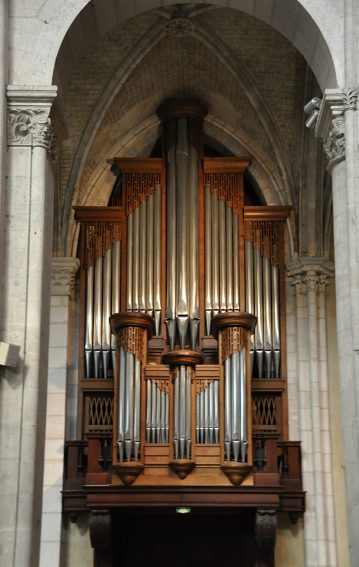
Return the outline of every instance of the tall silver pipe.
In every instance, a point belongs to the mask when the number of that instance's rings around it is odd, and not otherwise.
[[[233,212],[230,207],[226,206],[225,208],[226,220],[226,255],[227,277],[226,285],[227,291],[226,295],[227,299],[227,310],[232,311],[234,307],[233,300]],[[238,249],[234,252],[238,253]]]
[[[200,443],[200,393],[197,393],[196,396],[196,428],[195,426],[196,432],[196,443]]]
[[[186,387],[186,368],[183,364],[179,368],[180,388],[179,419],[180,424],[179,435],[180,458],[185,458],[186,450]]]
[[[280,309],[279,286],[279,272],[277,266],[272,266],[272,318],[273,340],[273,348],[275,376],[276,378],[280,378]]]
[[[219,443],[219,381],[215,379],[214,384],[214,441],[215,443]]]
[[[111,248],[106,251],[103,260],[103,305],[102,328],[102,346],[103,368],[104,379],[107,377],[110,359],[111,337],[111,330],[109,322],[109,318],[111,314],[111,298],[112,292],[111,288],[112,256],[112,251]]]
[[[152,381],[149,379],[147,379],[146,384],[146,442],[149,443],[151,442],[151,418],[152,412],[151,414],[152,406]]]
[[[188,275],[189,261],[187,252],[188,242],[188,215],[189,213],[187,205],[188,201],[188,177],[189,156],[187,118],[179,118],[177,122],[176,171],[177,218],[177,316],[177,320],[179,339],[181,348],[185,348],[186,339],[188,324],[188,296],[189,292],[188,287]]]
[[[240,311],[240,296],[239,273],[239,260],[238,253],[239,249],[238,234],[238,215],[235,213],[233,213],[233,305],[234,311]]]
[[[151,381],[152,385],[152,389],[151,402],[152,402],[151,409],[151,435],[152,443],[156,443],[156,430],[157,422],[156,424],[157,410],[157,398],[158,390],[157,386],[154,381]]]
[[[101,257],[95,260],[95,272],[94,295],[94,327],[93,340],[94,356],[95,378],[100,378],[100,372],[101,345],[102,325],[102,271],[103,259]]]
[[[204,389],[203,393],[204,403],[203,402],[204,414],[204,443],[209,443],[209,391],[208,386]]]
[[[240,439],[241,435],[240,426],[241,422],[240,407],[240,374],[239,353],[235,351],[231,356],[232,367],[231,378],[231,392],[232,414],[232,440],[234,461],[239,462]]]
[[[226,225],[225,204],[220,198],[218,201],[218,234],[216,235],[219,240],[219,289],[220,287],[219,296],[219,309],[221,312],[227,310],[226,268],[227,261],[226,252]]]
[[[146,286],[147,288],[145,300],[146,304],[146,313],[152,316],[154,304],[153,298],[154,290],[154,195],[152,194],[147,198],[146,213]],[[145,227],[141,227],[142,231]]]
[[[209,443],[213,443],[214,441],[214,383],[215,382],[211,381],[208,387],[209,393]]]
[[[269,260],[264,255],[262,259],[263,275],[263,301],[264,305],[263,322],[263,340],[265,356],[265,377],[270,379],[271,373],[272,345],[272,320],[271,297],[271,268]]]
[[[120,309],[121,274],[121,243],[122,242],[118,241],[113,244],[112,249],[112,288],[111,311],[113,313],[118,313]],[[111,337],[112,349],[114,353],[116,349],[116,336],[112,333]]]
[[[134,386],[134,445],[134,460],[137,461],[139,457],[140,447],[140,436],[141,404],[141,398],[140,394],[141,390],[141,363],[139,359],[134,356],[135,367]]]
[[[139,207],[139,230],[140,234],[139,239],[139,305],[139,311],[144,312],[146,311],[146,302],[148,279],[147,281],[146,262],[147,250],[146,246],[147,234],[147,200],[144,200]]]
[[[132,285],[133,283],[132,292],[132,311],[139,311],[139,294],[140,272],[140,235],[139,212],[138,206],[133,212],[133,270]]]
[[[188,460],[191,456],[191,446],[192,442],[191,429],[191,371],[189,367],[186,367],[186,372],[185,376],[186,384],[185,412],[186,417],[185,424],[185,438],[186,442],[185,449],[185,455]]]
[[[161,388],[160,397],[160,403],[161,407],[160,412],[160,437],[159,442],[161,443],[165,443],[165,430],[166,418],[165,414],[166,408],[166,392],[162,389]]]
[[[254,279],[253,256],[253,245],[249,240],[245,240],[245,282],[246,304],[246,312],[253,314],[255,313],[254,290]],[[250,344],[251,370],[251,375],[253,371],[254,347],[254,335],[250,334]]]
[[[189,148],[189,177],[188,181],[189,187],[188,212],[188,221],[189,245],[186,253],[189,259],[189,280],[188,284],[189,294],[189,309],[190,329],[191,347],[193,350],[196,348],[199,325],[199,287],[198,276],[199,272],[198,267],[198,179],[198,153],[196,148],[191,144]]]
[[[177,367],[176,371],[176,375],[174,383],[174,453],[175,459],[179,459],[179,443],[180,421],[180,377],[179,370]]]
[[[239,354],[240,356],[240,402],[241,406],[240,415],[240,427],[241,435],[240,439],[241,443],[241,461],[244,462],[246,461],[247,433],[247,421],[246,402],[247,398],[246,387],[246,351],[243,347]]]
[[[127,461],[131,460],[133,443],[134,399],[134,355],[131,353],[126,351],[125,392],[125,452]]]
[[[88,266],[86,274],[86,318],[85,341],[85,351],[86,373],[86,378],[91,377],[92,369],[92,360],[93,352],[92,354],[93,344],[93,320],[94,284],[94,273],[93,266]]]
[[[160,437],[161,431],[160,433],[161,415],[161,390],[157,385],[156,390],[157,388],[156,405],[155,421],[156,425],[155,429],[156,439],[157,443],[160,443]]]
[[[126,258],[127,266],[127,279],[126,283],[127,287],[126,294],[126,307],[127,311],[133,311],[133,248],[133,213],[130,213],[127,218],[127,260]]]
[[[119,457],[119,461],[122,462],[124,457],[124,450],[125,428],[125,384],[126,362],[126,353],[121,345],[120,349],[119,362],[119,369],[118,404],[118,441]]]
[[[219,254],[218,231],[218,198],[212,192],[211,196],[212,226],[212,299],[213,315],[219,314]]]
[[[232,371],[231,358],[227,357],[224,362],[224,374],[225,396],[225,447],[226,451],[227,461],[231,461],[231,453],[232,431],[232,418],[231,414],[232,410],[231,403],[231,375]]]
[[[167,296],[166,317],[168,337],[171,350],[174,350],[176,330],[176,287],[177,289],[176,272],[177,261],[176,252],[176,235],[177,231],[176,224],[176,159],[175,148],[171,147],[167,154]]]
[[[161,249],[161,188],[158,184],[155,189],[153,200],[153,267],[153,281],[154,279],[153,288],[153,304],[155,321],[156,335],[160,335],[161,303],[161,258],[162,256]]]
[[[260,253],[257,249],[254,249],[254,268],[255,290],[255,314],[257,317],[257,324],[255,330],[255,341],[258,376],[260,378],[262,377],[263,359],[263,301],[262,278],[262,257]]]
[[[212,246],[211,215],[211,194],[210,189],[207,185],[204,190],[205,206],[205,302],[206,324],[206,334],[210,335],[212,308],[212,287],[211,283],[212,279]]]
[[[168,443],[169,437],[169,395],[167,392],[165,395],[165,437],[164,442],[167,443]]]

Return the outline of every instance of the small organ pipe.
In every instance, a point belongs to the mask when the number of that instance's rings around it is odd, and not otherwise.
[[[213,381],[209,384],[208,388],[209,392],[209,443],[213,443],[214,431],[214,383]]]
[[[119,368],[119,375],[118,398],[118,437],[119,457],[119,461],[122,462],[124,455],[125,424],[125,384],[126,362],[126,353],[122,346],[120,347]]]
[[[155,383],[156,382],[151,382],[152,384],[152,395],[151,400],[152,398],[151,417],[151,426],[152,442],[155,443],[156,439],[156,419],[157,397],[157,387]]]
[[[185,426],[185,454],[187,459],[189,459],[191,455],[191,442],[192,444],[191,435],[191,371],[188,366],[185,370],[185,387],[186,391],[185,406],[185,413],[186,417]]]
[[[180,427],[179,432],[180,454],[180,458],[185,458],[186,438],[186,366],[181,365],[179,369],[180,388],[179,395],[180,393],[179,408],[179,417]]]
[[[246,351],[243,347],[239,354],[240,358],[240,399],[241,409],[240,413],[241,419],[240,427],[241,435],[240,439],[241,441],[241,461],[244,462],[246,461],[247,432],[246,415],[246,364]]]
[[[180,382],[179,369],[177,369],[176,374],[174,386],[174,453],[175,459],[179,459],[179,442],[180,420]]]
[[[151,424],[152,406],[152,381],[147,379],[146,384],[146,442],[149,443],[151,442],[151,430],[152,422]]]
[[[103,305],[102,328],[102,346],[103,368],[103,373],[105,379],[107,377],[110,359],[111,335],[111,331],[109,323],[109,318],[111,314],[111,271],[112,251],[110,247],[106,252],[103,261]]]
[[[140,443],[140,431],[141,405],[140,401],[141,381],[141,363],[139,359],[133,355],[135,364],[134,389],[134,432],[133,436],[134,440],[134,460],[137,461],[139,457]]]
[[[253,314],[255,313],[254,298],[254,291],[253,256],[253,248],[252,244],[249,240],[245,240],[245,261],[246,303],[246,311]],[[252,362],[254,351],[254,335],[250,334],[250,344],[251,360]],[[253,363],[252,368],[253,370]]]
[[[231,420],[232,422],[231,413],[231,383],[230,379],[232,370],[231,359],[230,357],[226,357],[224,364],[225,368],[224,374],[225,388],[225,447],[226,451],[227,461],[230,461],[231,455],[231,445],[232,437]]]
[[[231,375],[231,395],[232,427],[232,433],[233,455],[236,462],[239,460],[240,438],[241,435],[240,430],[240,388],[239,390],[240,382],[239,353],[235,352],[231,357],[232,368]]]
[[[126,363],[125,386],[125,448],[126,458],[128,461],[131,460],[133,440],[134,397],[134,356],[131,352],[126,352]]]
[[[214,383],[214,441],[215,443],[219,443],[219,384],[218,380],[215,380]]]

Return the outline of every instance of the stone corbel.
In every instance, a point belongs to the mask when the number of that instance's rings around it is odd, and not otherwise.
[[[51,274],[51,295],[71,296],[75,285],[75,276],[80,264],[79,260],[77,258],[69,257],[52,257]]]
[[[8,146],[17,146],[41,147],[48,151],[51,147],[52,135],[51,121],[49,117],[50,112],[53,101],[56,96],[57,90],[56,86],[42,87],[21,87],[9,85],[7,89],[8,111]]]
[[[255,534],[258,557],[258,561],[257,563],[258,567],[274,567],[274,553],[276,540],[277,518],[276,510],[270,509],[257,509],[255,521]]]
[[[344,111],[349,109],[355,104],[356,106],[357,95],[354,94],[354,88],[347,92],[341,89],[327,89],[324,94],[321,105],[315,129],[315,136],[322,139],[324,151],[328,160],[328,170],[331,171],[332,167],[345,159],[345,144],[344,121]]]

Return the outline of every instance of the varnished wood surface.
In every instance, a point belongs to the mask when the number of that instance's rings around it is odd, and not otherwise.
[[[218,336],[219,330],[223,329],[223,328],[236,326],[246,328],[252,335],[254,332],[257,320],[257,317],[252,314],[244,312],[224,312],[226,313],[221,313],[213,317],[211,327],[212,334],[216,339]]]

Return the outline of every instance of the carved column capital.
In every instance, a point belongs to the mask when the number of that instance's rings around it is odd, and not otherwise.
[[[345,112],[351,110],[357,110],[358,106],[359,87],[350,87],[348,88],[343,89],[343,112]]]
[[[300,258],[291,263],[287,267],[287,274],[291,284],[295,287],[296,293],[303,294],[307,294],[309,290],[318,293],[325,293],[328,286],[334,274],[334,264],[323,258]]]
[[[49,117],[53,100],[56,96],[57,89],[53,86],[40,88],[32,87],[19,87],[10,85],[7,90],[8,110],[8,146],[17,146],[41,147],[47,150],[51,149],[52,133],[51,121]]]
[[[77,258],[69,257],[52,257],[51,276],[51,295],[64,295],[71,296],[75,283],[75,276],[80,264],[79,260]]]

